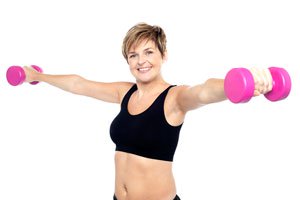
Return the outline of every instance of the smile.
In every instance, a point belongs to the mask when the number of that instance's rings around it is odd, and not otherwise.
[[[137,70],[141,72],[147,72],[152,68],[150,67],[144,67],[142,68],[138,68]]]

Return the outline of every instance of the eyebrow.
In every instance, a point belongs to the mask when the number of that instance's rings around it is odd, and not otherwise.
[[[152,47],[150,47],[145,49],[142,51],[154,50]],[[136,52],[129,52],[128,55],[131,54],[136,54]]]

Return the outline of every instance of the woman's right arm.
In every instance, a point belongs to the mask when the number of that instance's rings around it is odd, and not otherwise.
[[[133,83],[125,82],[113,82],[109,83],[99,82],[88,80],[78,75],[72,75],[74,74],[66,75],[52,75],[48,74],[40,73],[30,67],[24,67],[27,82],[37,81],[44,82],[61,89],[65,91],[80,95],[86,96],[98,99],[107,102],[116,103],[120,103],[124,95],[129,89]]]

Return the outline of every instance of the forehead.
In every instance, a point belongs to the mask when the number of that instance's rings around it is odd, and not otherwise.
[[[145,49],[151,48],[155,49],[156,47],[155,43],[153,42],[155,41],[144,39],[140,41],[138,41],[130,47],[129,52],[132,52],[141,51]]]

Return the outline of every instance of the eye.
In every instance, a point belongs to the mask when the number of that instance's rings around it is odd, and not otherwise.
[[[149,51],[151,50],[147,51],[146,50],[146,55],[154,54],[153,53],[153,51]]]
[[[131,58],[135,58],[136,56],[136,54],[130,54],[129,56],[129,60]]]

